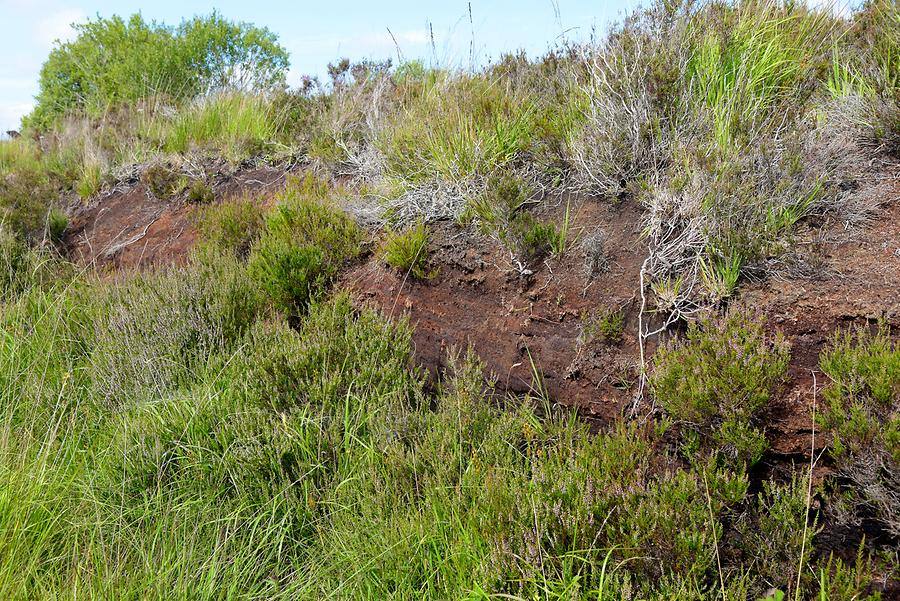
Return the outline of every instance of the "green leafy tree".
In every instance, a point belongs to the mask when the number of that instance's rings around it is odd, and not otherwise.
[[[36,109],[26,120],[26,125],[41,127],[48,125],[65,113],[79,110],[96,114],[116,105],[159,95],[176,102],[224,89],[238,88],[243,90],[262,91],[283,84],[289,63],[287,51],[278,43],[276,35],[267,29],[229,21],[216,12],[208,16],[196,17],[173,27],[152,21],[148,23],[137,13],[126,21],[121,17],[99,18],[74,26],[78,35],[74,40],[58,44],[51,52],[40,72]]]

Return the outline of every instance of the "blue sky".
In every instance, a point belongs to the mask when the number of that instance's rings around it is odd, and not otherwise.
[[[327,63],[343,56],[353,59],[397,57],[388,27],[396,39],[405,58],[432,58],[429,24],[434,33],[437,58],[441,64],[467,65],[474,28],[474,44],[477,60],[484,61],[505,51],[524,49],[532,56],[543,52],[559,38],[587,39],[593,28],[601,30],[637,6],[639,0],[471,0],[473,27],[469,24],[467,0],[445,0],[441,2],[337,0],[319,0],[308,2],[225,0],[213,4],[179,0],[156,0],[152,2],[97,0],[0,0],[2,33],[0,43],[0,132],[18,127],[19,119],[32,108],[40,66],[56,40],[71,36],[70,24],[95,16],[128,15],[140,11],[144,17],[172,24],[215,9],[228,18],[266,26],[278,34],[291,56],[290,82],[297,82],[302,74],[324,74]]]

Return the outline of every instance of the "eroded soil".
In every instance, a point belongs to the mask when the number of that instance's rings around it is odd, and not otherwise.
[[[100,195],[87,204],[78,206],[70,212],[70,221],[65,240],[70,256],[82,264],[92,266],[100,270],[125,268],[129,269],[184,262],[196,240],[196,231],[191,218],[194,207],[186,202],[184,194],[174,198],[162,199],[155,197],[143,182],[132,181]],[[281,169],[262,167],[243,170],[233,175],[215,174],[211,185],[218,202],[225,202],[244,193],[274,194],[284,186],[287,173]]]
[[[432,232],[429,251],[435,275],[430,279],[418,281],[384,265],[377,249],[367,261],[346,273],[341,284],[353,291],[359,303],[377,307],[390,316],[408,315],[413,326],[416,355],[433,376],[444,369],[450,349],[465,350],[470,345],[486,364],[501,390],[523,393],[543,386],[553,399],[579,408],[583,414],[609,420],[618,415],[631,400],[630,390],[637,377],[636,313],[639,303],[636,284],[641,264],[640,213],[632,203],[618,206],[584,200],[573,207],[577,232],[588,233],[601,226],[607,231],[604,247],[608,267],[591,278],[576,236],[572,249],[561,261],[553,258],[529,266],[535,273],[523,275],[499,242],[450,223],[439,224]],[[603,310],[623,310],[626,324],[620,340],[609,341],[590,333],[589,320]]]
[[[418,281],[385,265],[375,243],[370,254],[343,273],[339,286],[350,289],[358,306],[372,306],[393,317],[408,316],[413,326],[416,360],[434,377],[445,368],[450,350],[473,347],[497,381],[498,389],[521,393],[543,387],[555,401],[577,408],[583,417],[604,423],[631,409],[638,375],[637,315],[639,308],[639,272],[646,248],[640,238],[641,210],[634,202],[612,204],[592,199],[568,199],[575,215],[571,248],[562,259],[551,258],[529,266],[533,273],[522,274],[500,242],[450,222],[432,226],[429,247],[433,277]],[[766,315],[768,327],[783,331],[793,347],[788,382],[781,388],[766,419],[773,455],[792,461],[808,457],[813,429],[814,382],[821,389],[825,377],[817,372],[819,354],[837,329],[883,321],[900,330],[900,184],[889,190],[881,210],[865,227],[845,228],[841,223],[810,223],[798,234],[795,247],[807,268],[802,275],[789,275],[790,270],[741,287],[736,300]],[[67,239],[72,257],[81,262],[108,269],[137,268],[184,261],[197,236],[190,217],[192,207],[180,199],[166,201],[154,198],[140,182],[103,196],[73,212]],[[219,178],[213,185],[219,203],[249,190],[270,198],[284,185],[286,172],[273,168],[258,168]],[[592,317],[610,309],[624,312],[624,330],[620,339],[609,341],[588,327]],[[604,231],[605,269],[591,275],[580,243],[599,229]],[[567,201],[561,201],[542,216],[560,222]],[[814,446],[821,448],[826,441],[819,435]]]

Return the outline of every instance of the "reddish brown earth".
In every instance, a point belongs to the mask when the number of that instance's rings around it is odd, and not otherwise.
[[[588,279],[579,237],[562,260],[551,259],[532,267],[534,274],[521,276],[500,243],[448,222],[432,226],[429,248],[434,277],[420,282],[385,266],[377,250],[345,272],[339,285],[351,290],[359,307],[372,306],[393,317],[408,316],[413,326],[416,360],[434,376],[445,367],[449,350],[472,346],[496,378],[499,389],[521,394],[542,385],[556,401],[578,408],[582,416],[605,423],[631,408],[638,376],[637,318],[639,270],[646,249],[640,239],[641,209],[629,201],[616,205],[594,199],[571,199],[576,235],[604,229],[608,270]],[[836,329],[883,320],[900,330],[900,182],[887,192],[884,206],[867,227],[845,229],[841,224],[815,223],[799,234],[795,246],[806,263],[816,265],[811,277],[770,276],[763,281],[744,285],[735,299],[766,315],[769,328],[783,331],[793,347],[788,382],[776,398],[767,421],[773,454],[792,460],[808,456],[812,427],[813,383],[819,355]],[[184,261],[197,236],[190,219],[191,207],[182,200],[164,201],[153,198],[140,182],[127,189],[107,194],[74,212],[67,240],[74,259],[105,268],[131,268]],[[284,185],[285,171],[262,167],[219,179],[213,186],[220,203],[247,190],[272,195]],[[583,326],[587,317],[605,309],[622,309],[625,314],[625,332],[620,342],[586,338]],[[560,222],[565,201],[543,216]],[[815,380],[821,388],[824,377],[819,373]],[[819,436],[816,448],[826,442]]]
[[[604,245],[610,268],[589,281],[578,239],[562,261],[551,259],[532,267],[534,274],[522,277],[511,263],[509,253],[496,241],[449,223],[440,224],[432,230],[429,252],[436,276],[420,282],[383,265],[377,252],[367,261],[345,274],[341,284],[354,292],[359,303],[377,307],[389,315],[408,315],[414,327],[415,354],[432,375],[443,370],[450,348],[464,349],[471,345],[497,380],[498,388],[521,394],[542,385],[553,399],[578,407],[584,415],[607,419],[618,416],[631,399],[630,387],[637,377],[636,313],[639,302],[636,284],[642,260],[639,209],[628,202],[618,206],[584,200],[572,208],[576,232],[603,227],[608,234]],[[625,331],[620,343],[585,339],[583,330],[588,315],[606,309],[622,309],[626,315]]]
[[[579,408],[580,414],[607,422],[631,407],[638,373],[637,314],[639,307],[639,271],[645,250],[640,238],[640,209],[628,203],[616,206],[587,199],[580,205],[576,225],[589,231],[602,227],[606,232],[610,270],[588,282],[578,248],[560,263],[552,260],[536,267],[533,277],[520,278],[501,248],[490,239],[473,240],[473,235],[447,223],[435,229],[429,249],[439,275],[429,281],[415,281],[383,265],[377,254],[345,275],[342,284],[355,292],[359,303],[377,307],[389,315],[408,315],[413,326],[417,358],[433,374],[444,368],[448,349],[472,346],[497,379],[499,388],[520,393],[534,388],[532,359],[549,394],[561,403]],[[797,241],[806,261],[817,264],[816,278],[777,276],[744,287],[736,299],[766,316],[769,329],[783,331],[793,347],[788,379],[772,406],[766,421],[774,455],[808,457],[812,431],[813,384],[820,353],[836,330],[884,319],[893,329],[900,326],[900,185],[895,196],[867,227],[845,230],[841,224],[812,228]],[[626,316],[625,333],[621,342],[583,341],[584,315],[607,308],[623,308]],[[818,372],[814,380],[821,388],[825,377]],[[823,448],[825,440],[819,436],[815,447]]]
[[[810,449],[809,436],[811,431],[814,388],[821,388],[826,379],[818,370],[819,355],[837,330],[866,325],[873,327],[880,320],[884,320],[894,332],[900,331],[900,182],[887,192],[886,204],[865,227],[847,229],[841,224],[829,224],[817,230],[811,230],[799,240],[799,246],[817,266],[818,278],[803,278],[772,277],[761,283],[745,286],[739,294],[739,300],[766,315],[770,325],[784,332],[793,347],[789,371],[790,385],[773,406],[772,427],[780,435],[774,437],[775,450],[785,454],[802,454]]]
[[[87,204],[79,206],[70,212],[70,224],[66,236],[66,243],[71,257],[85,265],[91,265],[100,270],[115,268],[138,268],[183,262],[194,244],[197,233],[190,218],[194,207],[187,203],[183,195],[170,199],[157,199],[143,182],[135,181],[100,195]],[[240,171],[232,176],[222,174],[213,176],[212,189],[221,203],[244,193],[274,193],[283,187],[287,173],[281,169],[263,167]]]

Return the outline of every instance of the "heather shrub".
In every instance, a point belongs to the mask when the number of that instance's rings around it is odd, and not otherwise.
[[[823,391],[825,405],[821,417],[821,423],[833,436],[831,452],[841,474],[854,485],[850,492],[850,498],[858,512],[870,507],[883,527],[896,536],[900,533],[900,512],[897,505],[898,475],[900,471],[900,345],[891,339],[887,325],[882,325],[874,334],[865,329],[836,333],[829,347],[820,355],[820,366],[831,381]]]
[[[263,229],[266,210],[262,205],[262,199],[245,195],[239,198],[226,200],[220,203],[199,208],[195,214],[199,234],[204,243],[208,244],[222,252],[242,258],[246,258],[253,243],[257,240]]]
[[[751,465],[759,459],[767,446],[764,434],[758,427],[758,418],[768,402],[774,387],[785,375],[789,358],[789,347],[781,334],[768,335],[759,321],[743,309],[731,309],[725,315],[705,319],[689,326],[686,339],[672,341],[660,347],[654,357],[649,382],[655,399],[669,414],[683,425],[689,450],[709,449],[711,442],[715,453],[736,465]]]
[[[25,240],[35,242],[41,239],[44,232],[49,208],[57,196],[47,176],[40,167],[29,165],[19,165],[8,170],[0,170],[0,228]]]
[[[283,239],[275,238],[263,238],[254,247],[248,263],[250,275],[274,306],[279,309],[291,313],[302,312],[318,290],[326,286],[334,268],[328,265],[321,249],[313,245],[299,246]]]
[[[342,264],[360,253],[361,234],[355,222],[321,195],[320,186],[309,176],[304,180],[293,180],[279,198],[279,203],[267,217],[261,238],[253,245],[248,262],[249,273],[276,307],[291,313],[302,312],[312,296],[333,278]]]
[[[744,561],[755,566],[752,590],[757,597],[761,597],[765,590],[774,588],[789,592],[796,591],[797,570],[809,565],[814,548],[814,536],[818,532],[817,517],[809,514],[807,504],[808,480],[796,476],[790,481],[782,484],[771,481],[764,482],[762,489],[749,509],[738,521],[737,528],[739,534],[736,551],[743,555]],[[811,583],[811,575],[807,572],[802,575],[804,588]]]
[[[207,367],[209,358],[216,353],[233,348],[253,321],[260,308],[259,291],[242,266],[233,258],[213,253],[200,254],[191,265],[139,279],[132,279],[114,287],[104,295],[102,312],[95,323],[97,342],[91,360],[97,394],[106,405],[114,407],[132,404],[146,398],[166,396],[192,380],[196,371]]]

